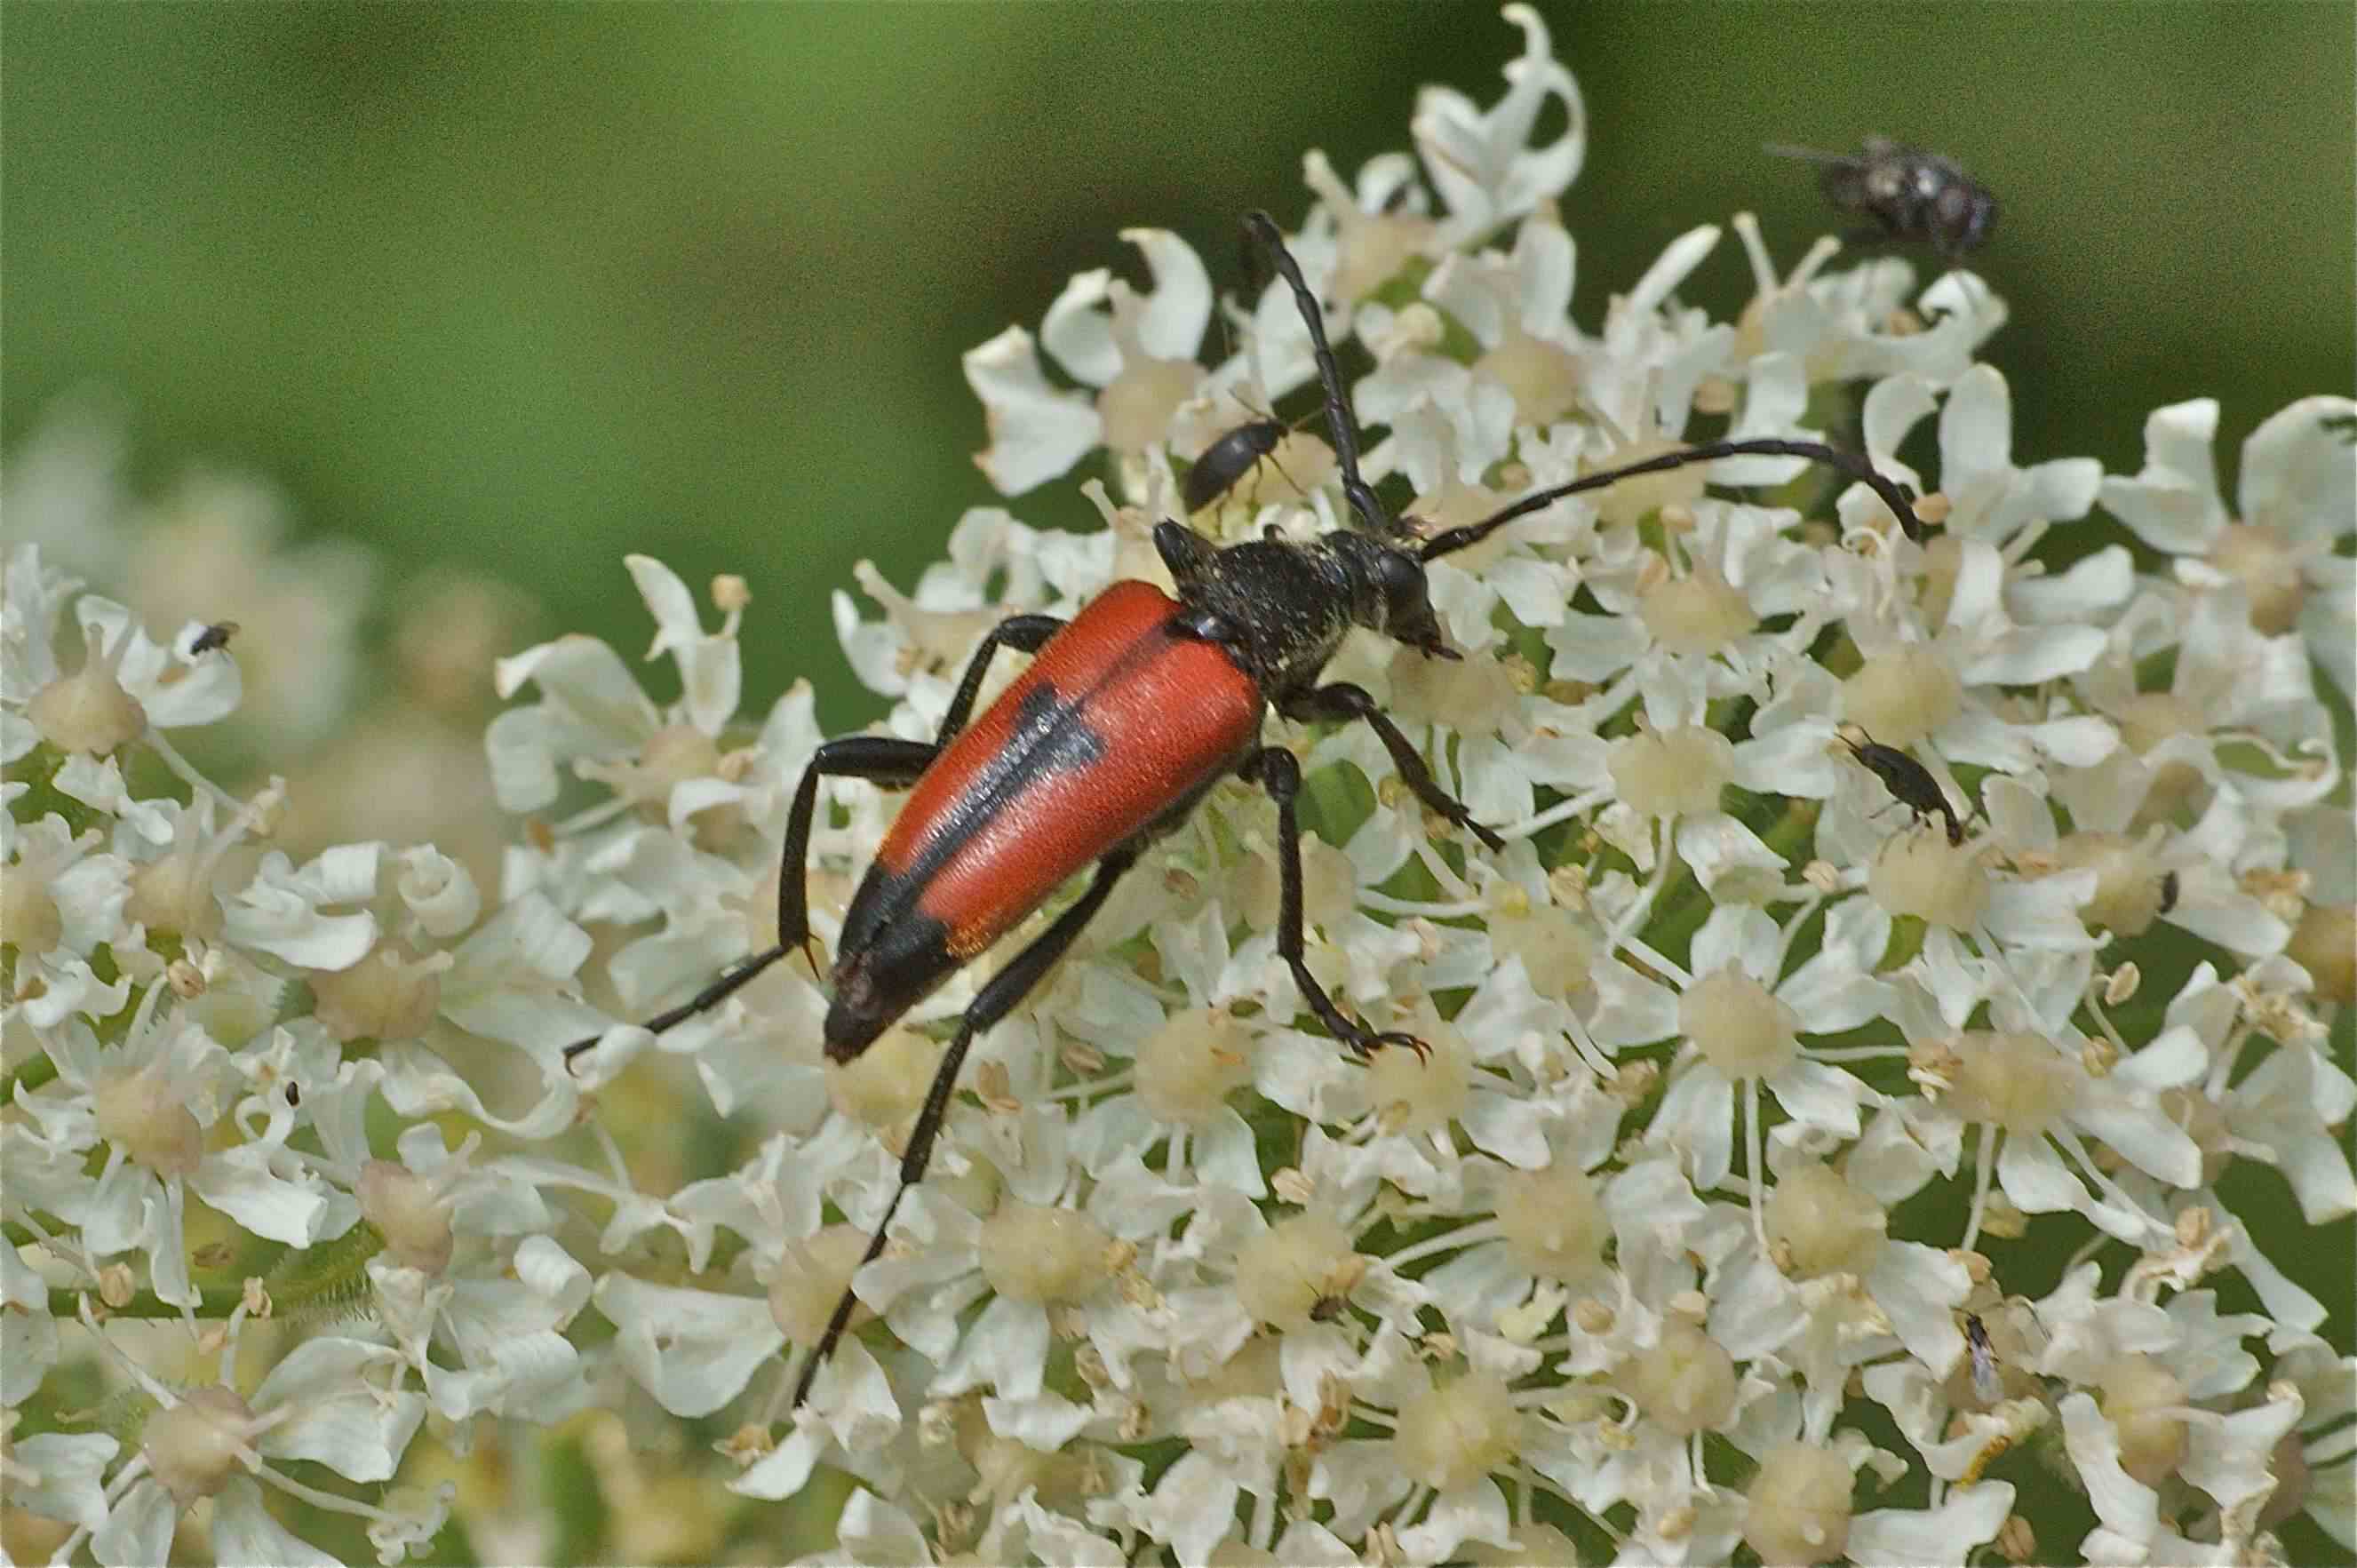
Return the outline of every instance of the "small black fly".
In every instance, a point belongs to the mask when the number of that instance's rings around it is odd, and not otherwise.
[[[1940,255],[1953,259],[1978,247],[1991,236],[1998,212],[1995,196],[1951,159],[1878,136],[1868,136],[1858,154],[1836,154],[1783,145],[1770,145],[1764,150],[1774,156],[1803,159],[1818,165],[1820,188],[1829,203],[1840,210],[1872,220],[1880,227],[1846,236],[1851,240],[1927,241]]]
[[[1970,1357],[1971,1380],[1975,1394],[1983,1402],[1994,1404],[2002,1399],[2004,1391],[1998,1361],[1984,1323],[1978,1315],[1967,1313],[1964,1321],[1965,1335]]]
[[[1962,844],[1964,835],[1963,824],[1937,781],[1924,766],[1900,749],[1875,742],[1861,726],[1848,725],[1835,733],[1859,762],[1880,779],[1896,802],[1910,808],[1918,822],[1936,814],[1945,820],[1947,838],[1952,846]],[[1846,732],[1856,728],[1857,738]]]
[[[231,639],[240,629],[238,622],[223,621],[206,626],[190,643],[187,657],[193,659],[208,652],[225,650]]]

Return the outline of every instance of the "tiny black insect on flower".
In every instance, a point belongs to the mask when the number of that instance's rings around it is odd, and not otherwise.
[[[205,627],[190,643],[188,656],[192,659],[211,651],[225,650],[231,638],[240,628],[238,622],[226,620]]]
[[[1212,443],[1189,469],[1181,485],[1181,499],[1189,516],[1212,505],[1251,473],[1262,460],[1269,458],[1287,433],[1286,425],[1274,419],[1254,419],[1227,432]]]
[[[1984,1323],[1979,1315],[1967,1313],[1964,1321],[1965,1335],[1970,1356],[1971,1379],[1975,1394],[1986,1403],[1995,1403],[2003,1397],[2004,1391],[1997,1359]]]
[[[2158,912],[2163,915],[2169,914],[2177,907],[2180,890],[2179,875],[2178,872],[2171,870],[2165,873],[2160,880]]]
[[[1978,247],[1991,236],[1998,211],[1995,196],[1951,159],[1878,136],[1869,136],[1857,154],[1837,154],[1783,145],[1771,145],[1764,149],[1771,155],[1811,161],[1819,166],[1819,186],[1829,203],[1840,210],[1873,220],[1879,229],[1857,231],[1844,237],[1855,241],[1926,241],[1943,257],[1954,258]]]
[[[1935,814],[1945,819],[1947,838],[1952,846],[1963,843],[1964,826],[1935,779],[1923,765],[1900,749],[1874,742],[1862,727],[1850,725],[1835,732],[1857,760],[1880,779],[1896,802],[1910,808],[1917,822]],[[1857,729],[1856,739],[1846,731]]]

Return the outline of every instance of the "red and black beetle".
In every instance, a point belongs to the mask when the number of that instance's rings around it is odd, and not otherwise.
[[[715,1005],[810,939],[804,864],[822,778],[851,777],[912,792],[849,903],[838,944],[823,1036],[829,1058],[852,1060],[914,1005],[1093,864],[1087,890],[984,985],[960,1021],[909,1137],[897,1191],[862,1260],[875,1259],[902,1196],[923,1177],[964,1057],[976,1036],[1012,1011],[1056,962],[1150,842],[1178,825],[1213,785],[1232,773],[1265,789],[1277,806],[1280,887],[1277,946],[1308,1008],[1345,1047],[1362,1056],[1388,1045],[1426,1049],[1412,1035],[1372,1030],[1335,1004],[1305,962],[1297,758],[1259,738],[1268,709],[1297,721],[1363,722],[1372,726],[1405,784],[1426,805],[1496,851],[1503,843],[1439,786],[1414,746],[1359,686],[1318,678],[1352,627],[1369,628],[1433,657],[1452,658],[1426,596],[1425,565],[1560,499],[1637,475],[1738,455],[1791,455],[1826,464],[1871,485],[1913,537],[1920,532],[1905,492],[1855,456],[1816,444],[1760,439],[1699,445],[1540,491],[1480,521],[1419,541],[1414,521],[1389,516],[1360,472],[1357,436],[1316,298],[1267,215],[1253,212],[1245,224],[1291,289],[1308,329],[1344,490],[1361,527],[1297,542],[1270,536],[1222,547],[1168,520],[1153,535],[1178,596],[1138,580],[1114,583],[1067,624],[1045,614],[1014,615],[988,632],[970,660],[933,743],[863,734],[823,743],[814,754],[793,796],[782,848],[777,946],[748,956],[687,1002],[647,1022],[657,1032]],[[1003,647],[1037,654],[1032,665],[969,726],[967,722],[994,656]],[[845,1328],[856,1298],[847,1288],[800,1375],[795,1404]]]

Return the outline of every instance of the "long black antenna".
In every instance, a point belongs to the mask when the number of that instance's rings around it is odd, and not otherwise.
[[[1243,216],[1245,231],[1259,244],[1290,288],[1311,340],[1313,354],[1320,377],[1328,422],[1337,456],[1343,492],[1369,532],[1395,538],[1406,531],[1386,511],[1361,473],[1357,426],[1344,399],[1339,368],[1325,332],[1320,306],[1286,245],[1274,220],[1265,211],[1255,209]]]
[[[1499,527],[1539,510],[1567,496],[1609,486],[1624,478],[1738,456],[1787,456],[1824,465],[1867,485],[1893,513],[1909,540],[1921,542],[1925,527],[1913,510],[1911,492],[1878,471],[1865,457],[1824,444],[1771,438],[1755,438],[1699,444],[1597,473],[1525,497],[1480,522],[1448,530],[1417,545],[1419,559],[1427,562],[1478,543]],[[1368,532],[1394,540],[1413,536],[1413,526],[1387,512],[1361,473],[1358,430],[1344,396],[1339,367],[1325,333],[1320,306],[1270,215],[1257,209],[1244,215],[1243,227],[1290,287],[1311,341],[1345,495]]]
[[[1540,510],[1565,497],[1605,487],[1624,478],[1737,456],[1790,456],[1823,464],[1867,485],[1891,510],[1909,539],[1919,542],[1923,538],[1923,524],[1913,510],[1909,490],[1882,474],[1862,456],[1822,444],[1770,438],[1717,441],[1671,451],[1617,468],[1600,471],[1523,498],[1481,521],[1448,530],[1426,541],[1419,548],[1420,558],[1426,562],[1477,543],[1501,526]]]

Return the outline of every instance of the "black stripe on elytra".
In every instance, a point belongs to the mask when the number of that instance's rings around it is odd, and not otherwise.
[[[1065,700],[1045,681],[1031,687],[1020,697],[1013,734],[974,770],[964,788],[941,812],[932,830],[905,866],[895,870],[877,862],[846,912],[840,951],[855,954],[875,944],[883,922],[906,918],[933,877],[990,820],[1046,773],[1082,770],[1100,762],[1107,753],[1104,737],[1086,722],[1083,711],[1092,693],[1120,676],[1143,653],[1150,657],[1167,639],[1153,636],[1118,660],[1101,680],[1072,700]]]

